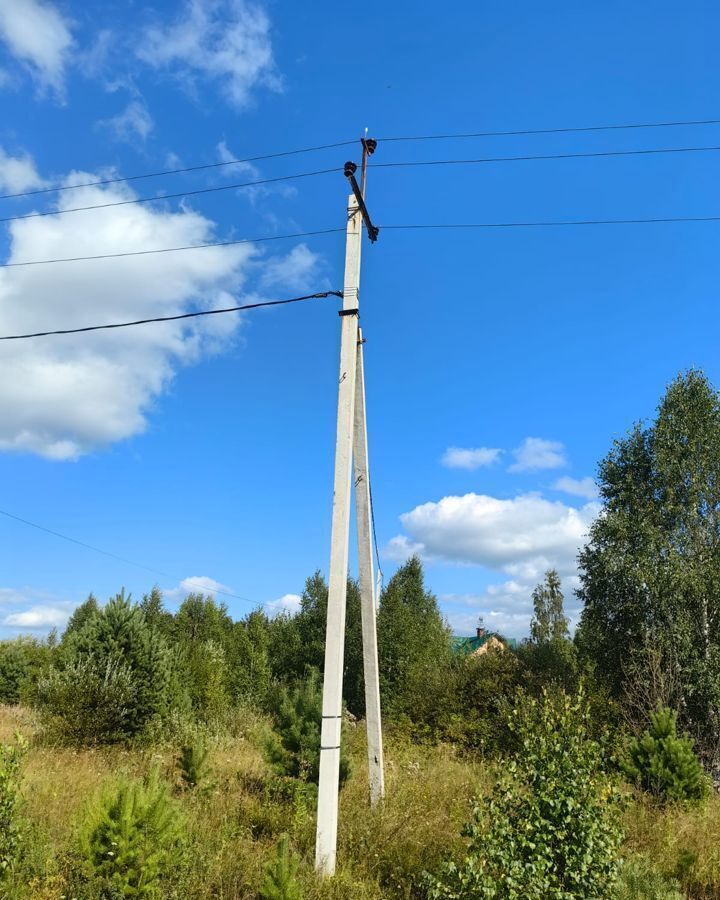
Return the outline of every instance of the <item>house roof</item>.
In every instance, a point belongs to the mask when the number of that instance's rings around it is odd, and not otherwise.
[[[471,655],[476,652],[486,644],[493,638],[505,644],[513,649],[517,647],[517,641],[513,638],[507,638],[495,632],[487,632],[481,637],[475,636],[469,637],[453,636],[452,640],[453,650],[457,655]]]

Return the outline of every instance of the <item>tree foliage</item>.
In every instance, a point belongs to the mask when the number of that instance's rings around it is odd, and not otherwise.
[[[582,693],[574,700],[563,692],[552,695],[545,692],[541,699],[527,698],[513,710],[509,727],[515,732],[519,749],[495,789],[487,809],[479,806],[465,832],[469,842],[467,854],[461,864],[449,863],[437,878],[429,878],[429,897],[433,900],[460,900],[466,898],[496,898],[500,900],[576,900],[609,896],[617,874],[617,851],[621,837],[613,791],[603,773],[601,747],[590,738]]]
[[[677,735],[677,714],[668,708],[661,707],[650,713],[650,726],[641,736],[632,740],[622,767],[628,778],[663,802],[701,799],[708,793],[708,782],[689,737]]]
[[[531,623],[531,639],[537,644],[544,644],[558,642],[569,638],[568,620],[564,612],[564,600],[559,576],[556,570],[551,569],[546,572],[544,581],[535,588],[532,595],[534,614]]]
[[[81,838],[81,849],[91,878],[107,887],[115,896],[123,898],[160,898],[160,880],[171,866],[171,851],[181,832],[181,822],[178,810],[170,797],[167,787],[155,769],[145,782],[122,780],[114,793],[103,798],[94,811],[89,824]]]
[[[265,877],[259,894],[260,900],[302,900],[302,891],[297,878],[297,872],[299,865],[299,860],[290,850],[288,834],[284,834],[280,838],[274,858],[270,861],[265,870]]]
[[[703,374],[694,370],[678,377],[668,388],[652,424],[638,425],[615,445],[600,465],[599,483],[605,509],[592,526],[589,543],[580,555],[581,587],[579,594],[584,603],[579,637],[580,647],[620,696],[624,664],[638,648],[657,647],[679,689],[678,703],[685,724],[709,752],[720,727],[720,398]]]

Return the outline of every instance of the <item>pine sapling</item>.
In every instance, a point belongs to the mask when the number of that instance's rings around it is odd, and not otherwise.
[[[267,865],[265,871],[265,878],[259,894],[260,900],[302,900],[302,891],[297,876],[299,861],[296,855],[290,851],[288,834],[280,836],[275,856]]]
[[[82,840],[81,848],[90,876],[116,895],[125,898],[154,898],[160,896],[160,882],[170,867],[170,851],[179,838],[181,826],[177,808],[169,795],[168,788],[155,769],[145,782],[123,780],[113,794],[108,796],[100,803]]]
[[[207,760],[208,754],[207,747],[199,740],[190,745],[183,746],[177,759],[177,763],[184,789],[194,789],[207,779],[210,773],[210,768]]]
[[[662,802],[702,799],[708,793],[708,782],[689,737],[677,735],[677,713],[666,707],[659,707],[650,714],[650,727],[638,738],[632,740],[622,767],[626,776]]]

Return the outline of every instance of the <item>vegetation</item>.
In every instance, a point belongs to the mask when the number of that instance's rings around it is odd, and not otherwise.
[[[115,900],[120,897],[342,900],[422,900],[463,897],[659,900],[720,898],[720,796],[711,788],[720,771],[720,399],[703,374],[691,371],[671,383],[653,422],[636,426],[600,464],[599,483],[605,507],[580,555],[582,618],[578,634],[571,638],[559,574],[550,569],[532,594],[531,636],[518,647],[498,646],[476,656],[459,656],[417,557],[400,566],[381,593],[378,636],[386,748],[387,800],[374,810],[368,804],[361,639],[359,587],[348,580],[339,869],[333,882],[318,882],[313,868],[315,795],[318,770],[327,585],[319,571],[307,578],[298,615],[270,617],[257,610],[238,622],[212,597],[192,593],[172,613],[155,587],[137,604],[122,592],[103,604],[91,596],[76,609],[61,637],[0,641],[0,771],[0,896],[21,900]]]
[[[589,736],[582,692],[574,701],[564,694],[552,695],[545,692],[540,700],[522,698],[511,714],[510,728],[517,736],[517,752],[496,784],[489,804],[475,807],[473,819],[464,832],[470,843],[462,863],[449,862],[438,878],[429,878],[429,897],[433,900],[460,900],[471,896],[507,900],[609,896],[617,875],[620,832],[613,788],[604,774],[601,747]]]
[[[628,754],[622,767],[629,779],[637,783],[662,802],[703,799],[708,789],[707,778],[698,759],[693,750],[692,743],[687,736],[677,736],[677,714],[670,709],[661,707],[650,713],[650,727],[639,737],[633,738],[628,749]]]

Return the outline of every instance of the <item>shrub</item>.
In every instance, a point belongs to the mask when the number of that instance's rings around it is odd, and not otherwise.
[[[273,733],[266,742],[266,757],[278,774],[317,783],[319,774],[320,732],[322,713],[322,697],[317,671],[311,671],[306,681],[293,689],[283,688],[278,692],[274,711],[275,727]],[[349,773],[349,762],[343,740],[342,745],[340,767],[340,783],[344,783]]]
[[[22,761],[28,745],[21,736],[17,735],[14,745],[0,745],[0,882],[11,873],[18,859],[21,844],[22,830],[19,817],[20,797],[19,786]]]
[[[607,896],[617,879],[617,849],[621,838],[614,791],[602,773],[601,747],[589,737],[582,693],[574,700],[562,692],[552,696],[545,691],[540,699],[525,698],[513,711],[510,726],[517,739],[519,751],[496,786],[487,810],[476,807],[473,820],[464,830],[470,846],[462,864],[448,863],[437,878],[428,878],[428,895],[435,900],[476,897],[510,900],[565,900]]]
[[[275,856],[265,868],[265,878],[259,894],[260,900],[302,900],[302,891],[296,876],[299,863],[298,858],[290,851],[288,834],[280,836]]]
[[[667,879],[651,865],[649,861],[642,858],[636,858],[624,861],[620,869],[618,882],[614,896],[614,900],[684,900],[676,881]]]
[[[181,699],[173,657],[161,636],[147,625],[142,611],[121,593],[100,610],[92,612],[80,627],[64,639],[59,668],[52,669],[38,685],[37,703],[46,716],[59,725],[60,732],[75,741],[106,742],[129,738],[139,734],[155,719],[166,717],[173,705],[179,704]]]
[[[106,796],[98,805],[81,839],[81,848],[88,874],[114,896],[125,898],[153,898],[159,896],[160,880],[170,867],[170,853],[180,834],[181,826],[177,808],[169,796],[167,785],[160,780],[157,769],[144,781],[121,781],[115,792]]]
[[[641,737],[632,739],[622,767],[627,777],[662,802],[700,799],[707,795],[708,787],[707,779],[688,736],[677,736],[677,714],[666,707],[659,707],[650,714],[650,726]]]
[[[182,747],[177,762],[184,788],[196,788],[201,782],[206,780],[210,771],[207,761],[208,753],[207,747],[199,741],[195,743]]]
[[[135,698],[135,687],[130,669],[117,661],[109,660],[103,663],[91,657],[73,662],[63,669],[53,669],[39,681],[37,702],[43,720],[53,733],[66,740],[76,743],[109,743],[120,740],[131,730],[130,718]]]

